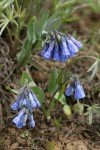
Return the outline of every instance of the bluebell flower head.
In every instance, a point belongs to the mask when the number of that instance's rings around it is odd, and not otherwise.
[[[31,89],[29,89],[26,85],[21,92],[20,92],[16,101],[11,104],[11,108],[14,110],[18,110],[22,108],[24,106],[25,106],[29,109],[31,110],[36,107],[40,107],[42,105],[40,103]]]
[[[66,62],[67,60],[68,59],[72,57],[77,53],[80,51],[78,49],[82,47],[82,44],[74,38],[72,36],[68,35],[64,35],[63,33],[55,31],[52,31],[50,35],[51,36],[48,36],[47,42],[46,42],[44,47],[41,53],[41,56],[48,60],[53,59],[55,61]]]
[[[65,93],[67,95],[65,96],[70,96],[74,94],[74,98],[77,100],[78,100],[85,97],[85,93],[81,84],[80,83],[79,79],[74,75],[71,77],[71,82],[67,89]]]
[[[27,125],[26,124],[26,123],[29,117],[30,123],[30,127],[35,127],[35,122],[33,116],[32,111],[31,111],[27,108],[26,107],[24,108],[19,112],[18,116],[16,116],[13,120],[13,121],[15,124],[17,128],[21,128]]]

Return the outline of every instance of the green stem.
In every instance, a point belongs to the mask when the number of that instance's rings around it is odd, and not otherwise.
[[[54,97],[58,90],[58,87],[57,89],[52,96],[50,100],[50,105],[48,109],[46,110],[44,107],[43,110],[44,108],[44,113],[46,117],[50,116],[50,113],[54,106]]]
[[[6,27],[8,32],[11,44],[13,44],[13,41],[10,29],[7,27]]]

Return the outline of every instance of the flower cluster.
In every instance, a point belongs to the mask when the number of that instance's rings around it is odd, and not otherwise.
[[[69,35],[65,35],[61,33],[56,31],[52,31],[49,38],[47,39],[43,49],[41,53],[41,57],[42,55],[45,59],[50,60],[48,59],[53,59],[55,61],[66,62],[67,60],[68,59],[72,57],[77,53],[78,53],[79,50],[78,49],[82,47],[82,44],[71,36]]]
[[[26,126],[26,122],[29,117],[30,123],[30,127],[34,127],[35,126],[35,122],[33,117],[33,113],[32,113],[34,108],[42,106],[41,105],[39,101],[38,101],[35,95],[32,90],[27,87],[27,85],[25,85],[21,90],[20,88],[19,94],[16,101],[11,104],[11,108],[14,110],[20,110],[19,114],[13,119],[13,121],[16,125],[18,128],[23,128],[21,127]]]
[[[79,80],[78,79],[75,75],[72,75],[71,80],[71,82],[67,89],[65,94],[67,95],[65,96],[71,96],[73,93],[74,91],[74,97],[77,101],[78,100],[85,97],[85,95],[82,85],[81,85]]]

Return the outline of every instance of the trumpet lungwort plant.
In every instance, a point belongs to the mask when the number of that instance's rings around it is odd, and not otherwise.
[[[65,93],[66,84],[67,83],[68,84],[70,77],[68,73],[68,70],[67,72],[65,67],[62,72],[61,70],[62,73],[58,74],[56,69],[53,70],[50,77],[48,84],[48,92],[50,93],[51,97],[50,105],[47,111],[43,105],[42,106],[42,107],[47,118],[51,118],[50,117],[51,110],[55,107],[55,102],[59,101],[63,106],[64,113],[69,116],[71,115],[71,110],[69,105],[67,105],[66,100],[65,94],[68,96],[72,95],[72,92],[74,92],[74,96],[77,101],[80,99],[85,97],[85,94],[81,84],[80,83],[77,77],[74,75],[71,76],[71,82],[68,88]],[[66,34],[64,34],[55,30],[50,30],[49,32],[47,31],[44,32],[45,36],[44,41],[44,47],[41,52],[41,56],[47,60],[52,60],[65,63],[69,59],[79,52],[79,48],[83,47],[82,46],[81,42],[80,42],[74,38],[70,35]],[[39,101],[37,99],[35,95],[32,91],[31,88],[30,90],[26,84],[22,89],[21,87],[17,100],[13,103],[11,104],[11,108],[14,110],[21,110],[18,115],[18,116],[13,119],[13,121],[16,125],[16,126],[20,128],[26,125],[27,118],[29,117],[30,119],[30,126],[33,127],[34,127],[35,123],[32,114],[32,112],[35,107],[40,107],[41,105]],[[66,73],[67,75],[67,80],[66,77]]]
[[[13,38],[15,40],[11,43],[14,43],[14,49],[13,53],[16,55],[17,54],[18,67],[25,66],[27,63],[30,64],[33,52],[36,47],[40,47],[40,43],[42,43],[43,47],[41,54],[42,57],[47,60],[51,60],[68,64],[68,60],[75,56],[79,51],[79,49],[83,46],[81,42],[77,40],[71,35],[62,33],[57,30],[61,23],[61,18],[57,17],[57,12],[50,16],[49,11],[45,11],[40,17],[26,15],[31,13],[27,13],[27,9],[22,9],[24,8],[19,5],[24,3],[17,0],[1,0],[0,5],[0,32],[0,36],[6,28],[7,29],[11,42]],[[78,105],[79,113],[83,111],[83,106],[79,102],[80,99],[85,97],[85,93],[81,84],[79,80],[76,75],[70,75],[72,74],[66,64],[59,74],[56,69],[52,69],[48,82],[47,89],[50,96],[50,105],[45,108],[45,98],[43,90],[35,84],[29,74],[30,73],[24,72],[22,73],[21,82],[22,87],[19,91],[15,92],[15,89],[10,89],[14,92],[18,94],[16,101],[11,104],[11,109],[19,111],[18,115],[12,120],[19,129],[27,125],[26,124],[27,120],[29,120],[30,127],[34,127],[35,123],[33,115],[33,111],[37,106],[37,108],[41,107],[46,117],[50,119],[51,114],[51,110],[53,110],[59,101],[63,106],[63,110],[66,115],[69,116],[71,115],[71,107],[67,103],[66,96],[70,96],[74,95],[74,97],[77,101]],[[26,35],[24,42],[20,41],[20,34],[22,30],[27,30]],[[17,53],[17,48],[20,42],[22,47],[21,51]],[[29,22],[26,26],[26,18],[27,18]],[[89,71],[93,70],[93,66]],[[81,107],[82,111],[80,111],[79,107]],[[61,117],[58,121],[60,123]],[[75,104],[75,110],[77,107]],[[57,119],[55,123],[57,125]]]

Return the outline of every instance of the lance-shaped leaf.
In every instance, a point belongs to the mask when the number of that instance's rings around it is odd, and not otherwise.
[[[60,18],[56,18],[52,20],[51,20],[47,26],[46,29],[47,31],[56,30],[57,30],[61,23],[61,19]]]
[[[36,34],[38,39],[40,39],[43,29],[44,31],[47,24],[47,23],[49,12],[47,11],[43,13],[41,17],[37,20],[36,25]]]
[[[4,9],[8,7],[8,6],[14,2],[14,0],[1,0],[0,4],[0,8]]]
[[[58,75],[56,68],[55,70],[54,68],[51,72],[48,83],[47,88],[48,86],[48,92],[51,94],[53,94],[56,90],[58,86],[56,82]]]
[[[97,114],[98,115],[99,114],[100,116],[100,106],[97,104],[96,104],[92,106],[85,105],[87,108],[88,106],[87,111],[87,112],[83,115],[88,116],[89,120],[89,124],[92,124],[93,120],[93,114]]]
[[[27,35],[29,40],[34,44],[36,40],[35,27],[35,17],[32,17],[28,25],[27,30]]]
[[[23,86],[25,83],[26,78],[27,79],[29,84],[30,83],[33,81],[31,75],[25,71],[23,71],[20,81],[21,86]]]
[[[11,88],[8,86],[6,86],[6,89],[13,92],[14,93],[18,95],[19,91]]]
[[[21,52],[20,51],[17,55],[18,64],[19,62],[20,66],[24,65],[31,60],[30,59],[32,53],[31,48],[32,50],[32,45],[31,40],[30,42],[27,38],[24,42]]]
[[[57,92],[54,97],[57,101],[59,101],[62,105],[66,105],[67,103],[66,102],[66,98],[64,94],[61,95],[61,97],[59,92]]]
[[[97,59],[88,70],[87,72],[93,71],[92,72],[92,73],[90,77],[90,81],[93,80],[94,77],[99,70],[100,66],[99,67],[100,61],[100,59]]]

